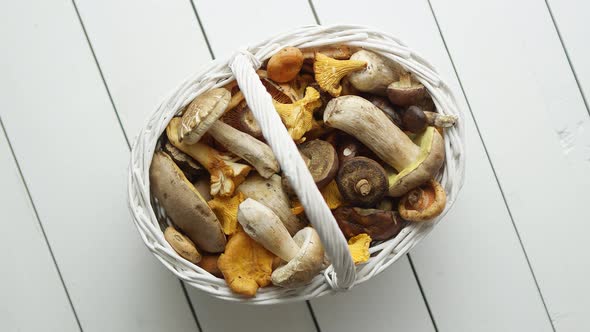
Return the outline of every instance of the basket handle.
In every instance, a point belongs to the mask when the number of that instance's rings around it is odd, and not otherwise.
[[[347,243],[330,210],[326,204],[296,146],[282,122],[272,103],[272,99],[261,82],[255,70],[261,66],[261,62],[256,57],[246,50],[240,50],[230,61],[230,67],[251,111],[256,119],[267,142],[271,148],[284,174],[289,180],[294,190],[305,210],[306,215],[322,240],[327,255],[333,267],[333,272],[323,273],[331,287],[335,289],[346,289],[352,286],[356,278],[356,270]]]

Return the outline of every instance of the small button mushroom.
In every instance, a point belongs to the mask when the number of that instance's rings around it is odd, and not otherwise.
[[[304,60],[302,52],[297,47],[285,47],[272,56],[269,60],[267,66],[267,73],[269,78],[274,81],[280,83],[291,81],[300,71]]]
[[[398,209],[400,214],[404,219],[412,221],[423,221],[430,220],[441,214],[445,207],[446,203],[446,193],[440,184],[432,178],[431,180],[412,190],[402,197],[399,203]]]
[[[222,116],[220,120],[229,125],[235,128],[240,131],[252,136],[262,141],[263,137],[262,131],[255,118],[253,114],[249,108],[245,100],[241,101],[234,109],[227,112]]]
[[[171,246],[180,256],[193,263],[197,264],[201,260],[201,256],[192,240],[181,233],[172,226],[168,226],[164,232],[164,236],[166,240]]]
[[[411,106],[402,112],[402,128],[412,133],[418,133],[424,130],[428,125],[427,118],[425,114],[420,107],[416,106]]]
[[[318,188],[321,189],[331,181],[337,174],[339,166],[338,157],[336,151],[332,145],[328,142],[316,139],[302,144],[298,147],[300,153],[307,161],[308,168]]]
[[[291,137],[296,141],[300,141],[305,134],[314,127],[314,121],[313,114],[314,110],[321,106],[320,95],[318,91],[310,87],[306,87],[305,97],[290,104],[285,104],[273,101],[276,110],[287,129]]]
[[[400,217],[396,211],[387,211],[372,209],[364,209],[356,207],[340,207],[332,212],[341,230],[346,238],[350,238],[366,232],[372,239],[377,241],[386,240],[395,236],[404,228],[404,222]]]
[[[324,113],[324,124],[339,129],[357,138],[376,154],[379,158],[400,172],[389,178],[389,196],[398,197],[434,177],[444,162],[444,145],[443,138],[434,127],[428,127],[413,141],[387,118],[385,114],[370,102],[358,96],[344,96],[333,99],[329,102]]]
[[[168,154],[182,171],[183,171],[188,179],[192,182],[196,181],[199,176],[206,172],[204,168],[197,163],[194,159],[186,154],[175,147],[168,141],[162,146],[162,150]]]
[[[315,78],[320,87],[335,97],[340,96],[342,89],[340,82],[346,75],[364,69],[367,64],[365,61],[353,60],[337,60],[329,57],[321,53],[317,53],[314,62],[314,70]]]
[[[374,105],[383,111],[395,125],[401,128],[402,126],[402,120],[400,116],[400,111],[396,110],[393,105],[391,105],[388,99],[380,96],[372,95],[367,95],[366,98],[368,100]]]
[[[336,181],[340,192],[344,199],[353,205],[364,207],[372,206],[378,203],[385,195],[388,191],[388,179],[387,174],[381,165],[375,161],[365,157],[355,157],[349,159],[343,163],[338,172]]]
[[[292,288],[298,287],[307,283],[319,272],[323,265],[324,253],[323,247],[315,230],[309,227],[302,229],[292,238],[277,215],[268,207],[250,198],[239,204],[238,219],[245,232],[254,240],[287,263],[276,268],[271,277],[273,284],[283,287]]]
[[[430,97],[429,96],[427,89],[420,83],[412,79],[411,73],[404,73],[400,76],[399,81],[393,82],[387,87],[387,95],[390,101],[394,104],[403,107],[408,107],[412,105],[418,105],[423,100]]]
[[[275,174],[268,179],[263,178],[257,174],[252,174],[236,189],[247,197],[255,200],[270,208],[280,219],[285,225],[290,234],[294,234],[305,226],[306,224],[291,212],[290,201],[282,186],[282,181],[280,176]]]
[[[181,124],[179,125],[177,141],[188,144],[195,144],[206,133],[209,128],[216,120],[220,118],[225,111],[231,99],[231,95],[229,91],[223,88],[217,88],[206,92],[197,97],[191,102],[182,116]]]
[[[219,221],[207,203],[168,155],[160,151],[155,153],[151,163],[149,176],[151,191],[173,222],[195,243],[203,250],[214,253],[223,251],[226,243],[226,239]]]
[[[386,89],[388,85],[397,80],[404,71],[400,65],[381,56],[373,52],[366,50],[361,50],[354,53],[350,59],[353,60],[362,61],[367,63],[366,69],[350,73],[348,76],[351,84],[358,90],[383,96],[386,96]]]
[[[178,127],[180,123],[180,118],[173,118],[168,125],[166,129],[167,136],[170,142],[176,147],[196,160],[207,169],[210,174],[211,184],[210,191],[211,195],[220,195],[226,197],[232,196],[236,187],[242,182],[251,170],[250,166],[230,161],[231,158],[208,146],[200,142],[189,145],[178,141]]]

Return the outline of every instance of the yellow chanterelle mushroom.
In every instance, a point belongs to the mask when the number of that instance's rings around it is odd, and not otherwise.
[[[367,64],[365,61],[353,60],[337,60],[329,57],[318,52],[315,57],[314,66],[315,79],[321,88],[329,93],[334,97],[340,96],[343,87],[340,84],[341,79],[348,74],[365,68]]]
[[[305,91],[305,97],[290,104],[284,104],[274,101],[274,105],[289,133],[294,140],[300,142],[304,134],[312,128],[314,123],[313,112],[315,109],[321,106],[320,93],[312,87],[307,87]]]

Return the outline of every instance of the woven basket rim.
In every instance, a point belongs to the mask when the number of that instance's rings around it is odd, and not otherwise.
[[[464,115],[457,105],[452,91],[440,78],[432,65],[398,39],[380,31],[365,26],[349,25],[335,25],[329,26],[309,25],[278,34],[242,51],[252,55],[252,60],[259,64],[285,46],[309,47],[331,44],[343,44],[365,48],[400,63],[405,69],[413,73],[431,94],[440,113],[457,115],[459,119],[455,127],[445,131],[446,156],[444,165],[437,177],[447,192],[448,202],[443,213],[432,222],[410,223],[395,237],[371,247],[372,256],[367,263],[357,266],[357,278],[354,285],[362,283],[379,274],[423,239],[452,207],[463,184],[465,163],[464,136]],[[165,212],[156,203],[150,193],[148,170],[159,138],[170,119],[199,94],[210,89],[223,86],[235,78],[228,67],[233,56],[220,60],[213,60],[196,74],[190,76],[167,97],[152,114],[136,138],[132,150],[129,167],[128,200],[133,219],[142,239],[151,252],[174,274],[194,287],[220,299],[255,304],[273,304],[312,299],[335,291],[329,281],[333,271],[330,267],[314,278],[310,284],[296,289],[286,289],[274,286],[259,289],[256,298],[247,298],[231,292],[223,279],[217,278],[181,257],[171,248],[164,238],[159,222],[165,218]]]

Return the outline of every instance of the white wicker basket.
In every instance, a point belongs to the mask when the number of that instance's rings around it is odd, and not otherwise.
[[[206,70],[191,77],[178,87],[155,111],[134,142],[130,162],[128,187],[129,205],[134,221],[145,244],[168,269],[192,286],[221,299],[258,304],[283,303],[315,298],[334,291],[348,289],[380,273],[424,238],[453,205],[463,183],[464,173],[464,116],[456,105],[453,94],[429,63],[396,38],[374,29],[361,26],[336,25],[332,26],[306,26],[278,35],[239,52],[229,59],[214,61]],[[355,267],[351,259],[346,241],[315,185],[293,142],[275,111],[269,96],[255,72],[266,59],[285,46],[312,47],[330,44],[345,44],[371,50],[397,62],[414,74],[429,91],[440,113],[457,115],[459,119],[455,127],[445,130],[446,161],[437,178],[447,193],[448,202],[443,214],[431,222],[411,223],[394,238],[369,248],[372,256],[367,263]],[[216,278],[199,267],[180,257],[165,240],[159,223],[167,223],[165,212],[150,195],[149,168],[159,137],[172,117],[197,96],[206,91],[226,84],[235,78],[263,132],[265,138],[276,155],[285,176],[297,181],[291,181],[311,223],[320,235],[332,265],[306,285],[297,289],[286,289],[272,286],[259,289],[255,298],[246,298],[231,292],[223,279]]]

